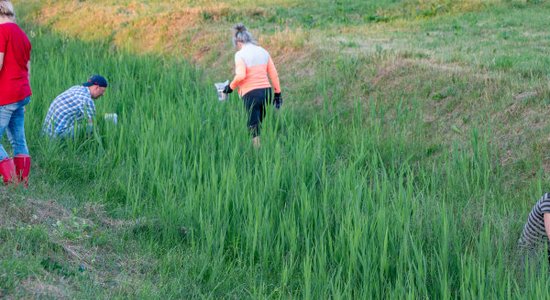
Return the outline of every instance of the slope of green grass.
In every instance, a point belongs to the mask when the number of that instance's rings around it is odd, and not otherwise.
[[[121,217],[154,219],[156,223],[121,241],[122,245],[136,241],[155,262],[141,277],[140,284],[125,288],[124,281],[115,282],[116,290],[100,292],[104,296],[174,297],[282,297],[295,296],[309,298],[344,297],[447,297],[458,295],[540,296],[539,283],[547,280],[515,268],[514,246],[522,221],[510,206],[516,195],[501,195],[505,187],[495,154],[487,141],[488,131],[475,129],[470,132],[468,146],[457,146],[436,156],[422,140],[428,133],[419,118],[419,108],[398,106],[391,127],[384,123],[390,108],[376,105],[374,99],[341,115],[332,113],[339,106],[326,104],[314,118],[305,118],[292,110],[270,111],[263,132],[263,145],[259,151],[253,150],[245,127],[242,103],[234,97],[226,103],[218,103],[213,88],[201,73],[187,65],[154,57],[134,57],[110,50],[108,45],[82,43],[51,35],[36,28],[28,28],[34,35],[33,79],[34,97],[28,112],[28,130],[34,156],[42,175],[33,179],[55,186],[59,182],[67,183],[77,201],[101,201]],[[93,138],[54,144],[39,136],[39,126],[51,99],[72,83],[78,84],[91,71],[103,74],[112,82],[108,94],[98,101],[98,113],[117,112],[121,122],[115,127],[99,121]],[[74,296],[93,297],[100,285],[99,281],[81,279],[63,271],[71,268],[47,259],[41,247],[30,253],[31,260],[14,259],[10,250],[18,231],[7,230],[3,237],[9,242],[3,250],[5,293],[14,293],[17,280],[22,281],[31,274],[66,277],[75,289]],[[38,228],[28,239],[36,248],[47,244],[48,237]],[[181,226],[188,228],[189,234],[182,239]],[[63,49],[62,53],[52,53],[41,49]],[[539,189],[534,185],[524,191],[530,194]],[[16,268],[10,262],[22,265]]]
[[[544,52],[546,40],[534,43],[530,36],[545,36],[543,18],[547,4],[511,4],[502,9],[416,21],[407,30],[387,32],[377,46],[362,44],[373,40],[372,32],[354,35],[364,27],[348,28],[351,38],[336,43],[343,54],[322,50],[311,74],[290,74],[289,81],[298,82],[288,93],[283,111],[269,110],[262,136],[262,149],[253,150],[246,130],[242,103],[234,96],[226,103],[217,102],[210,73],[172,58],[129,55],[104,43],[84,43],[50,33],[44,28],[25,26],[33,42],[33,101],[28,108],[27,125],[32,153],[38,167],[31,190],[14,192],[25,199],[57,197],[79,217],[86,203],[103,203],[108,213],[123,220],[147,220],[131,227],[84,226],[82,220],[63,217],[60,225],[32,222],[32,216],[12,226],[0,226],[0,289],[4,295],[26,296],[18,287],[34,281],[50,283],[73,297],[210,298],[375,298],[487,298],[545,298],[548,294],[544,253],[525,269],[515,246],[528,210],[545,188],[544,145],[535,136],[547,123],[527,123],[523,139],[514,140],[508,133],[524,114],[536,119],[543,115],[547,91]],[[41,123],[51,99],[71,85],[79,83],[91,73],[105,74],[111,84],[105,97],[97,101],[98,117],[95,136],[62,143],[49,142],[39,135]],[[92,267],[81,272],[76,258],[58,245],[92,245],[101,261],[83,260]],[[119,114],[119,126],[113,126],[100,119],[105,111]],[[537,90],[535,98],[514,98],[519,92]],[[15,197],[7,197],[8,209],[19,211]],[[508,162],[508,149],[517,157]]]

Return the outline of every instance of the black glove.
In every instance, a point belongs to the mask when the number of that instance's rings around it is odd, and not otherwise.
[[[224,88],[223,93],[228,94],[232,93],[233,91],[230,87],[230,85],[226,85]]]
[[[282,98],[281,93],[274,93],[274,104],[276,109],[280,109],[283,103],[283,99]]]

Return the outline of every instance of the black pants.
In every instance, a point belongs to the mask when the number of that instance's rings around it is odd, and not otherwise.
[[[248,113],[248,121],[247,125],[251,132],[254,138],[260,135],[260,127],[266,113],[266,107],[271,101],[271,96],[272,92],[271,88],[263,88],[261,89],[257,89],[250,91],[243,96],[244,105]]]

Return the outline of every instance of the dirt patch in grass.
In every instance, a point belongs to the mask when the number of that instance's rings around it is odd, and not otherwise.
[[[67,287],[65,282],[59,281],[54,284],[42,282],[40,279],[30,279],[24,281],[18,289],[17,293],[39,299],[49,298],[56,299],[70,299],[66,292],[68,288]]]
[[[114,219],[108,216],[103,206],[98,204],[87,204],[77,210],[69,210],[53,200],[39,200],[20,195],[5,187],[0,190],[0,230],[13,233],[3,237],[7,239],[18,237],[18,233],[35,228],[46,235],[32,243],[41,243],[33,246],[36,250],[20,249],[15,257],[12,252],[7,258],[27,257],[31,260],[36,259],[41,262],[44,270],[26,278],[5,296],[24,297],[42,297],[60,299],[70,298],[79,288],[79,278],[83,276],[89,280],[88,285],[113,289],[130,287],[134,284],[138,287],[143,276],[155,267],[155,258],[141,255],[136,241],[127,240],[123,243],[119,242],[123,236],[131,236],[136,226],[143,226],[144,220],[131,221]],[[19,244],[18,240],[7,240],[3,242]],[[129,275],[132,283],[126,282]]]
[[[398,71],[400,69],[410,64],[403,60],[399,60],[397,61],[393,61],[385,64],[379,67],[376,74],[372,80],[371,81],[372,86],[376,86],[381,82],[393,77],[394,73]]]

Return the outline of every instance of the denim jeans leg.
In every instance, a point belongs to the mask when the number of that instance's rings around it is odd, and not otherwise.
[[[12,104],[4,105],[0,106],[0,139],[2,138],[10,122],[12,114],[13,114],[14,110],[18,107],[17,103]],[[9,157],[4,147],[0,143],[0,161],[1,161]]]
[[[25,136],[24,123],[24,117],[25,111],[24,106],[29,103],[30,99],[31,98],[27,98],[17,103],[18,107],[13,113],[7,128],[7,135],[10,142],[13,148],[14,156],[22,154],[27,155],[29,154]]]

